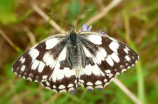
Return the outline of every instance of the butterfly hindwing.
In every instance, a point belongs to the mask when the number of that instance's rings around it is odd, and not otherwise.
[[[81,86],[82,84],[85,88],[92,89],[95,87],[98,88],[102,88],[106,86],[117,74],[119,74],[135,65],[135,64],[138,60],[139,57],[138,54],[126,45],[119,41],[108,36],[93,32],[81,32],[80,35],[80,39],[83,45],[83,48],[85,53],[87,57],[91,57],[93,61],[92,64],[87,65],[86,67],[81,70],[80,81],[79,79]]]

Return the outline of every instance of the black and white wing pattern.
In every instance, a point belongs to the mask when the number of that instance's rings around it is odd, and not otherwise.
[[[84,51],[87,58],[86,63],[87,63],[85,68],[83,68],[80,70],[80,74],[79,83],[84,87],[89,89],[93,89],[95,87],[101,89],[107,85],[109,84],[109,83],[116,75],[121,73],[125,71],[135,65],[139,58],[138,54],[133,50],[129,47],[123,43],[113,38],[99,33],[93,32],[81,32],[79,37],[81,42],[82,42],[83,48]]]
[[[63,63],[61,67],[60,62],[60,61],[65,60],[66,56],[66,46],[67,38],[66,34],[59,34],[50,37],[37,44],[31,48],[27,50],[24,54],[20,56],[14,64],[12,68],[13,72],[20,77],[34,82],[41,82],[44,87],[48,89],[53,90],[57,92],[67,91],[74,90],[76,87],[76,74],[75,70],[70,70],[70,68],[65,66],[67,66],[67,63]],[[63,65],[65,67],[63,70]]]
[[[34,82],[41,82],[44,87],[50,90],[53,90],[57,92],[65,92],[73,90],[72,92],[75,91],[79,84],[86,88],[91,90],[95,88],[101,89],[107,85],[117,74],[119,74],[135,65],[139,58],[138,54],[133,50],[126,45],[119,41],[115,39],[105,35],[99,33],[93,32],[81,32],[77,33],[72,25],[69,33],[65,34],[58,34],[50,37],[40,42],[31,48],[27,50],[24,54],[20,56],[14,64],[12,68],[13,72],[20,77],[21,77]]]

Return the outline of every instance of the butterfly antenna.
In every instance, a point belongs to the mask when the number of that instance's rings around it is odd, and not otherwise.
[[[74,25],[81,17],[82,16],[86,13],[92,9],[89,9],[87,10],[78,17],[77,20],[74,21],[73,25],[74,27]]]
[[[67,21],[60,17],[54,14],[50,13],[47,14],[53,15],[53,16],[58,18],[62,20],[68,24],[70,26],[71,26],[70,23],[67,22]]]

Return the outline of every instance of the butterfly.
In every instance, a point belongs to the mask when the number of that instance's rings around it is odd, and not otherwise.
[[[139,58],[138,54],[133,50],[129,47],[123,43],[109,36],[102,32],[96,33],[98,32],[90,32],[91,27],[87,30],[85,23],[83,31],[77,32],[74,26],[71,26],[68,33],[62,34],[57,34],[49,37],[43,40],[32,47],[22,54],[12,66],[12,71],[17,75],[22,78],[35,82],[41,82],[44,87],[50,90],[57,92],[66,92],[70,91],[74,92],[79,85],[83,86],[91,91],[95,88],[101,89],[108,85],[112,79],[114,79],[116,75],[121,73],[134,66]]]

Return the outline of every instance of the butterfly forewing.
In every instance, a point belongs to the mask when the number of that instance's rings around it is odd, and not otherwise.
[[[135,64],[138,60],[139,57],[137,53],[126,45],[119,41],[108,36],[93,32],[81,32],[80,35],[80,39],[82,43],[84,48],[83,48],[85,53],[87,57],[91,57],[93,61],[94,62],[90,62],[85,68],[81,70],[80,83],[82,85],[87,88],[92,89],[95,87],[99,88],[103,88],[104,87],[118,74],[119,74],[135,65]]]

